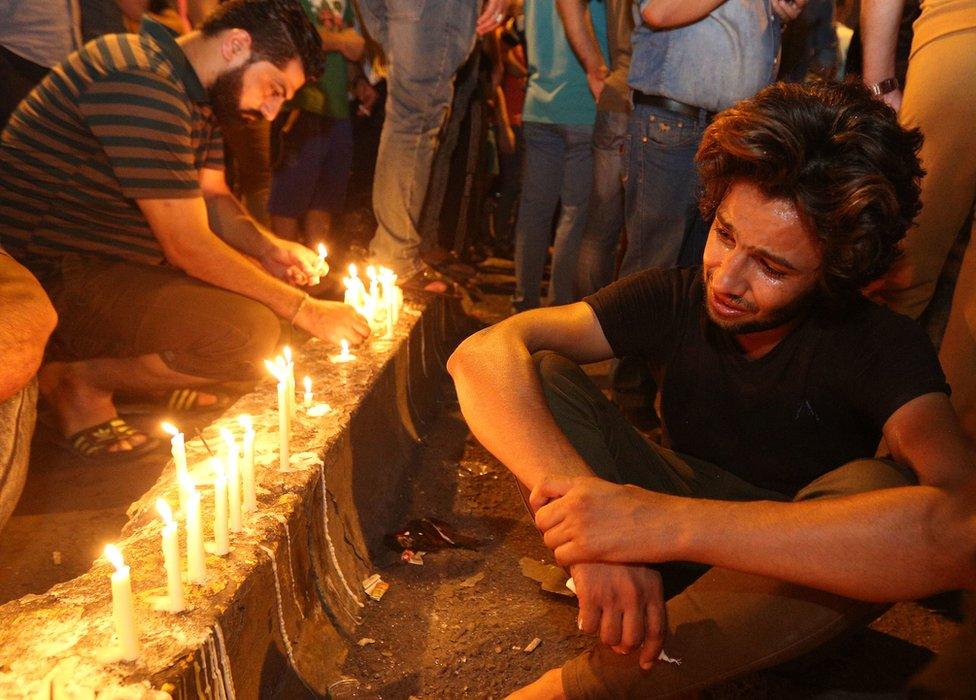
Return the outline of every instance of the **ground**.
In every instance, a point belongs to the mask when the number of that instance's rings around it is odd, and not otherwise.
[[[518,561],[524,557],[551,562],[519,499],[512,480],[503,467],[471,437],[461,417],[450,385],[444,382],[443,411],[418,454],[410,492],[403,494],[410,517],[436,516],[482,542],[476,550],[448,549],[427,554],[422,567],[398,562],[379,571],[391,587],[381,602],[369,602],[343,670],[354,681],[335,688],[334,696],[399,698],[499,698],[587,648],[591,640],[576,630],[576,600],[540,591],[539,584],[522,575]],[[42,591],[87,569],[105,541],[117,536],[129,504],[155,481],[166,457],[165,451],[132,464],[98,467],[71,465],[52,444],[50,429],[40,427],[27,489],[13,520],[0,536],[0,602]],[[895,605],[869,628],[847,637],[818,657],[790,667],[755,674],[710,690],[709,698],[794,697],[842,697],[844,693],[883,693],[897,690],[942,647],[958,625],[952,620],[957,602],[950,596],[930,601]],[[486,323],[506,315],[511,287],[510,263],[492,261],[481,268],[482,297],[472,310]],[[542,641],[532,652],[523,650],[535,637]],[[390,522],[391,532],[404,523]]]

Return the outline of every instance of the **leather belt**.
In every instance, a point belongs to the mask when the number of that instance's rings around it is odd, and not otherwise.
[[[633,100],[635,104],[657,107],[698,120],[709,122],[716,113],[698,107],[667,98],[662,96],[646,94],[636,90],[633,90]]]

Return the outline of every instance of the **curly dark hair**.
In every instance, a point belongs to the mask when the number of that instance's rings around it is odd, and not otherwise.
[[[324,69],[324,57],[320,36],[298,0],[228,0],[219,5],[204,21],[200,27],[204,36],[211,37],[224,30],[238,28],[248,32],[252,39],[252,53],[257,60],[267,60],[281,69],[294,58],[300,58],[307,80],[316,80]]]
[[[706,130],[696,156],[703,190],[699,205],[706,220],[710,220],[734,181],[744,180],[754,184],[768,197],[792,200],[804,225],[819,238],[823,254],[821,291],[833,300],[845,299],[885,273],[900,254],[898,245],[920,210],[920,179],[924,174],[917,156],[923,139],[919,130],[900,127],[893,110],[868,92],[859,82],[819,82],[807,85],[776,83],[718,115]]]

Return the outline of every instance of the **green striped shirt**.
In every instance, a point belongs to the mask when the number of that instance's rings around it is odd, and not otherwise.
[[[224,169],[222,140],[204,88],[171,34],[162,25],[146,19],[139,34],[106,35],[91,42],[54,68],[13,113],[0,141],[0,240],[16,257],[29,258],[75,252],[154,264],[164,261],[163,252],[135,200],[200,197],[199,172],[202,168]]]

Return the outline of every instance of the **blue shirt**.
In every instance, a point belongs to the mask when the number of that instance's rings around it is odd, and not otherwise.
[[[586,79],[586,74],[569,43],[556,7],[555,0],[525,0],[525,28],[529,77],[522,121],[562,124],[591,125],[595,122],[596,107]],[[608,55],[605,1],[591,0],[588,4],[597,38],[606,62]]]
[[[651,0],[636,0],[634,9],[636,27],[632,37],[633,50],[628,83],[634,89],[650,95],[659,95],[715,112],[721,111],[741,99],[751,97],[762,88],[774,81],[778,66],[781,28],[768,0],[727,0],[698,22],[676,28],[654,29],[643,22],[639,11]]]

